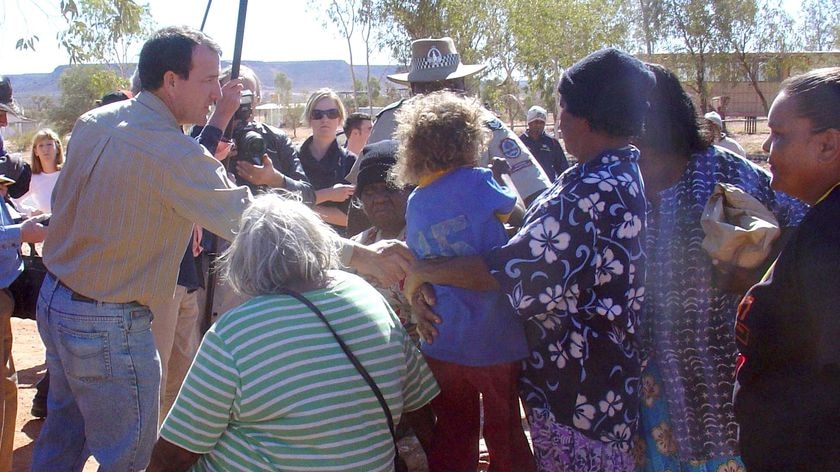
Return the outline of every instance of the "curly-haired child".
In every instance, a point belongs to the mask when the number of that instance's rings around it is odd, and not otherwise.
[[[435,285],[436,311],[443,320],[434,343],[422,343],[421,348],[442,390],[432,403],[437,419],[428,458],[430,471],[475,470],[477,465],[480,422],[480,396],[484,407],[484,435],[490,457],[492,471],[534,471],[534,461],[521,424],[517,385],[521,361],[528,353],[523,327],[507,299],[500,292],[485,292]],[[516,194],[495,182],[490,169],[478,168],[479,156],[488,139],[479,104],[450,92],[437,92],[412,99],[398,114],[397,138],[400,142],[397,163],[391,172],[399,185],[418,185],[409,197],[406,213],[406,243],[419,259],[482,254],[508,241],[503,223],[516,207]]]

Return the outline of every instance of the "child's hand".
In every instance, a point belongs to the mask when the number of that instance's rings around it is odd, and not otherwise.
[[[506,159],[498,157],[493,157],[490,162],[488,166],[493,173],[494,179],[501,184],[504,185],[504,183],[501,176],[505,174],[510,174],[511,169],[509,164]]]
[[[421,338],[428,344],[433,344],[433,340],[439,334],[435,326],[443,321],[432,309],[436,302],[433,285],[426,283],[419,286],[415,292],[411,300],[413,318],[416,323],[416,329]]]

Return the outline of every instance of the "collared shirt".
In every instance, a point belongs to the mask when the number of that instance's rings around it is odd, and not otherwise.
[[[222,165],[194,140],[183,134],[174,116],[162,101],[152,93],[142,91],[136,98],[100,108],[85,114],[76,123],[68,148],[67,160],[53,194],[53,215],[44,248],[44,261],[47,268],[72,290],[100,301],[123,303],[135,301],[145,305],[172,296],[185,243],[190,237],[193,222],[226,239],[232,239],[241,214],[252,197],[247,188],[237,186],[228,179]]]
[[[535,140],[530,137],[527,132],[520,135],[520,139],[530,151],[540,165],[550,181],[552,182],[569,167],[569,165],[563,149],[559,142],[544,132]]]
[[[7,288],[19,275],[23,269],[23,263],[19,253],[21,242],[21,225],[15,223],[8,209],[7,204],[0,198],[0,233],[0,288]]]

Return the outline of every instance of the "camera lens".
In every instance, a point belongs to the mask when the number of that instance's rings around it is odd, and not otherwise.
[[[246,132],[241,141],[241,145],[238,151],[241,157],[251,162],[256,165],[262,165],[262,157],[266,151],[265,143],[263,138],[259,131],[251,130]]]

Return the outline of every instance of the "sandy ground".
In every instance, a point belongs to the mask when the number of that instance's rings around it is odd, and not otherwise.
[[[35,392],[35,384],[45,372],[44,357],[44,348],[38,333],[35,321],[12,318],[13,344],[13,355],[18,375],[18,407],[13,458],[13,472],[19,472],[29,471],[34,443],[44,422],[31,416],[30,410]],[[83,470],[87,472],[97,470],[98,464],[91,458]]]
[[[13,458],[13,472],[29,472],[34,444],[44,422],[31,416],[30,410],[35,392],[35,384],[45,372],[44,357],[44,348],[39,336],[35,321],[12,318],[13,344],[13,355],[18,374],[18,407]],[[400,452],[411,472],[428,472],[425,455],[414,435],[399,440]],[[486,460],[486,448],[482,439],[480,447],[482,455],[478,470],[486,470],[488,464]],[[98,463],[91,457],[84,468],[85,472],[97,471]],[[523,426],[527,429],[527,422],[523,419]]]
[[[13,344],[13,356],[18,374],[18,407],[13,458],[13,472],[26,472],[30,470],[31,459],[35,441],[44,422],[31,416],[30,410],[35,392],[35,384],[45,372],[44,357],[44,348],[37,330],[35,321],[12,318]],[[412,436],[401,440],[399,444],[401,455],[406,461],[411,472],[424,472],[428,470],[424,454],[416,439]],[[91,457],[84,468],[85,472],[97,471],[98,463]]]

